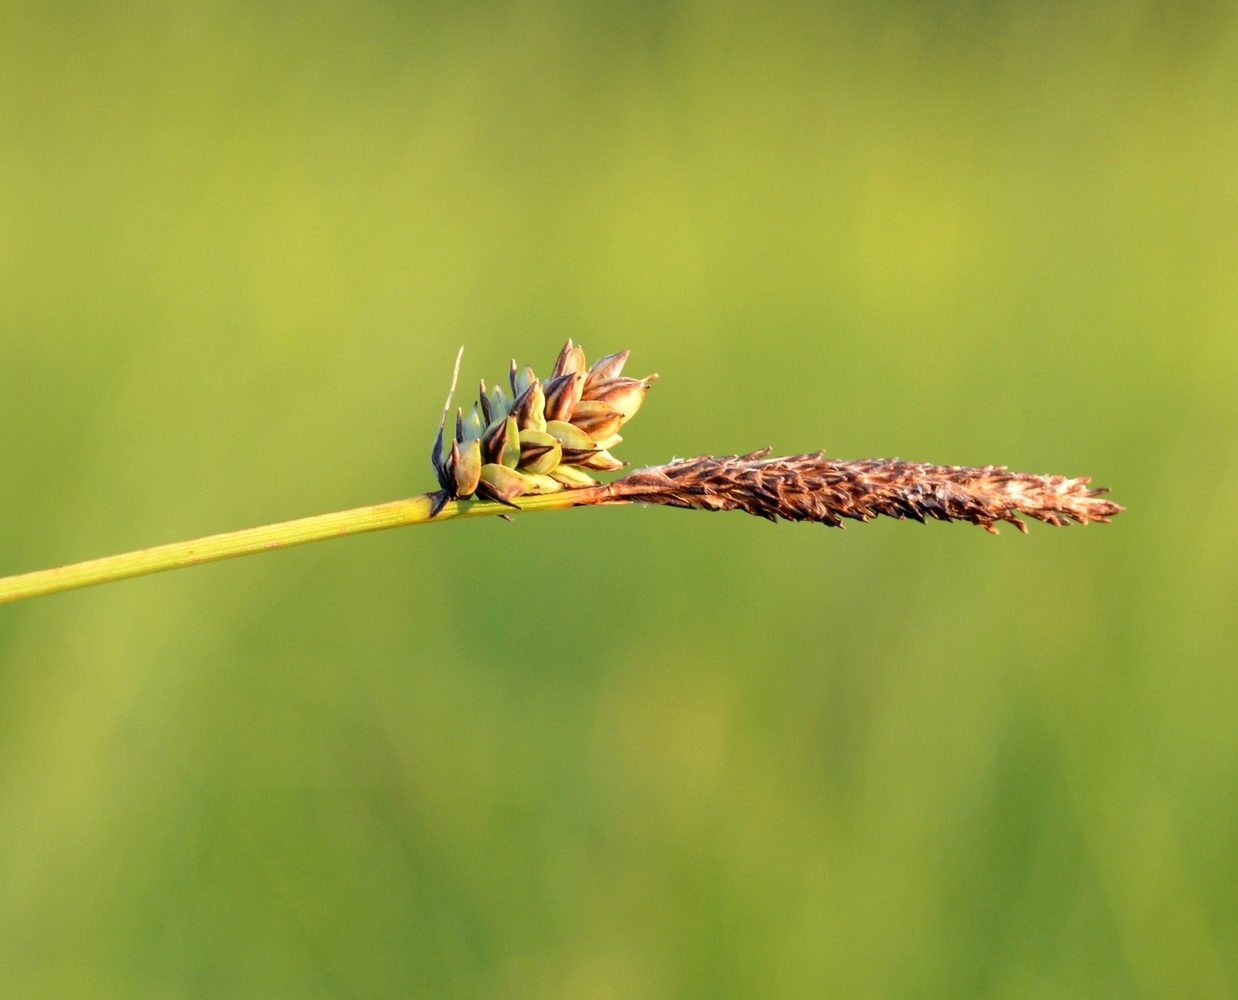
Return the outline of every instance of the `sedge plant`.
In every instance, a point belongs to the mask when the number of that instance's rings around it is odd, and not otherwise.
[[[740,510],[772,520],[811,521],[840,528],[846,520],[868,521],[879,514],[898,519],[968,521],[996,534],[999,521],[1027,530],[1019,515],[1054,525],[1106,521],[1125,508],[1101,497],[1106,489],[1089,488],[1090,479],[1010,472],[1004,467],[941,466],[890,459],[830,460],[822,452],[771,458],[770,449],[724,457],[702,456],[637,470],[605,484],[593,474],[618,471],[627,465],[610,451],[623,441],[620,431],[637,412],[657,375],[636,379],[623,375],[629,351],[607,355],[588,366],[583,348],[568,340],[545,381],[512,360],[506,386],[481,384],[478,400],[466,414],[458,409],[452,427],[448,421],[463,350],[457,355],[450,390],[430,456],[439,490],[395,501],[256,527],[0,578],[1,603],[332,538],[416,524],[590,506],[639,503],[703,510]]]

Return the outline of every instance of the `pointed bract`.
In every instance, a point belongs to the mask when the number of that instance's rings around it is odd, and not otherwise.
[[[489,409],[490,413],[488,424],[500,419],[504,419],[509,415],[511,407],[511,398],[497,382],[490,395],[489,402]]]
[[[444,462],[443,448],[444,428],[440,425],[431,453],[432,466],[441,489],[449,493],[454,492],[454,480],[448,475]]]
[[[599,482],[577,467],[561,465],[550,471],[549,476],[570,489],[592,487],[600,485]]]
[[[545,416],[547,421],[553,420],[570,421],[580,400],[586,378],[580,372],[562,375],[545,383]]]
[[[592,384],[603,379],[619,377],[631,351],[625,350],[620,352],[606,356],[597,360],[588,371],[587,384]]]
[[[505,435],[503,441],[503,447],[499,457],[499,464],[511,469],[515,469],[519,462],[520,448],[518,423],[514,417],[510,416],[505,420]]]
[[[576,345],[572,350],[566,363],[564,370],[564,374],[575,373],[585,374],[587,369],[587,364],[584,350],[582,346]]]
[[[553,367],[549,381],[563,376],[566,372],[566,367],[573,350],[573,341],[569,338],[562,349]]]
[[[602,379],[587,388],[582,397],[583,400],[603,402],[622,414],[623,423],[627,421],[638,411],[649,388],[649,382],[658,376],[653,375],[641,380],[621,377]]]
[[[603,402],[595,400],[582,400],[577,406],[570,422],[590,436],[595,442],[599,439],[615,435],[624,421],[624,416],[620,411]]]
[[[615,471],[622,468],[627,464],[615,458],[608,451],[600,450],[577,463],[583,468],[599,471]]]
[[[489,426],[493,418],[491,414],[490,405],[487,393],[485,380],[483,378],[479,385],[479,402],[485,426]]]
[[[521,454],[518,469],[524,473],[545,474],[560,463],[563,452],[558,441],[545,432],[533,430],[522,430],[519,435]]]
[[[502,453],[506,432],[506,417],[494,420],[487,428],[482,437],[482,446],[483,464],[490,463],[498,463]]]
[[[531,386],[538,383],[538,381],[531,367],[526,365],[522,372],[514,378],[513,385],[513,394],[517,398]]]
[[[548,475],[542,474],[525,474],[525,479],[529,485],[526,491],[529,494],[545,494],[559,492],[564,488],[560,482]]]
[[[533,430],[544,431],[546,424],[544,412],[545,396],[540,382],[533,381],[516,400],[512,408],[512,415],[516,420],[521,430]]]
[[[482,438],[483,463],[502,464],[515,469],[519,456],[519,428],[514,418],[506,417],[491,424]]]
[[[476,491],[478,496],[510,505],[511,500],[525,493],[528,485],[524,477],[519,473],[504,466],[489,463],[482,466]]]
[[[456,495],[462,497],[471,497],[476,490],[482,466],[480,440],[474,438],[458,446],[453,442],[452,456],[454,465],[454,478]]]
[[[474,404],[468,416],[463,422],[463,433],[459,440],[465,442],[479,440],[483,434],[487,425],[483,420],[480,404]]]
[[[597,449],[588,434],[573,424],[561,421],[549,421],[546,426],[546,433],[558,441],[564,448],[579,451],[592,451]]]

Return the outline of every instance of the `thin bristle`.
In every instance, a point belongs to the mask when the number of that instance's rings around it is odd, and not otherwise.
[[[1107,521],[1125,508],[1098,497],[1107,490],[1087,488],[1090,480],[1009,472],[1005,467],[938,466],[895,459],[827,460],[819,453],[769,459],[769,448],[743,456],[703,456],[636,471],[607,486],[595,503],[635,502],[712,510],[741,510],[773,520],[779,518],[841,526],[843,518],[865,521],[878,514],[898,519],[966,520],[996,534],[998,522],[1010,523],[1027,533],[1019,514],[1053,525]]]
[[[463,353],[464,351],[464,345],[462,345],[458,351],[454,366],[452,379],[448,395],[445,403],[440,421],[440,429],[444,428],[456,387]]]

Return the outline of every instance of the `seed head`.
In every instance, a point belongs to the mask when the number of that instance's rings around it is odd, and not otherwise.
[[[615,471],[626,465],[609,451],[623,441],[618,431],[639,409],[656,374],[637,380],[621,374],[629,352],[607,355],[588,368],[582,347],[567,341],[544,384],[529,366],[520,369],[513,359],[509,373],[510,396],[496,384],[488,396],[482,381],[479,401],[466,416],[458,409],[452,438],[444,438],[451,393],[430,454],[439,487],[431,508],[436,514],[449,499],[477,496],[509,505],[519,496],[570,490],[572,505],[639,503],[712,510],[741,510],[773,520],[780,518],[842,526],[846,519],[865,521],[879,515],[900,519],[966,520],[995,533],[1001,521],[1027,531],[1020,515],[1054,525],[1107,521],[1125,508],[1101,497],[1106,490],[1089,488],[1090,479],[1011,472],[1003,467],[938,466],[895,459],[829,460],[821,453],[770,458],[768,449],[741,456],[705,456],[637,470],[604,486],[589,473]]]
[[[607,355],[588,368],[583,348],[569,340],[561,351],[547,380],[540,381],[530,366],[520,367],[513,358],[508,374],[509,395],[497,382],[488,394],[484,380],[479,385],[479,401],[466,416],[458,410],[453,437],[445,439],[445,416],[430,456],[440,488],[434,507],[435,513],[450,499],[466,499],[474,495],[508,504],[520,495],[593,488],[601,485],[587,471],[615,471],[627,465],[608,451],[622,441],[617,430],[636,413],[655,375],[641,380],[620,377],[628,351]]]

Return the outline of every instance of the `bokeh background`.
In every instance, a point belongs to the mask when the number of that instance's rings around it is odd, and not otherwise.
[[[843,531],[665,509],[607,509],[404,529],[0,607],[0,993],[7,997],[1228,997],[1238,990],[1238,346],[1238,23],[1232,3],[726,3],[8,3],[0,15],[0,573],[17,572],[180,538],[405,496],[432,486],[427,454],[456,347],[465,342],[464,384],[502,375],[512,354],[544,371],[568,335],[595,355],[631,347],[635,374],[662,373],[620,453],[633,463],[772,446],[1093,476],[1131,509],[1113,524],[991,537],[969,525],[880,522]]]

